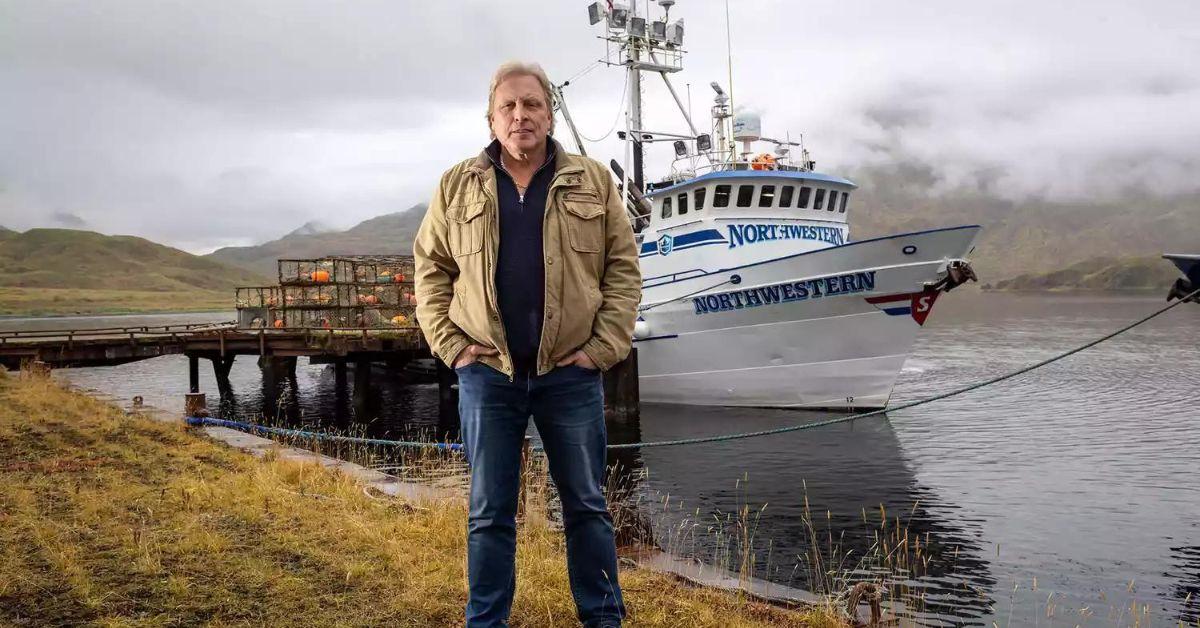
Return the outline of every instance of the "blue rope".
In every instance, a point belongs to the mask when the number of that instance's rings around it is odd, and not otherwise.
[[[1152,319],[1200,294],[1200,288],[1145,317],[1102,337],[1050,358],[1005,374],[927,398],[887,408],[849,415],[811,423],[757,431],[713,436],[638,443],[611,444],[606,447],[613,450],[698,444],[736,440],[818,428],[906,409],[945,399],[1013,378],[1058,361],[1106,341],[1130,330]],[[268,427],[254,424],[204,417],[186,417],[188,425],[215,425],[253,432],[370,445],[422,448],[434,448],[453,451],[463,451],[463,445],[459,443],[435,443],[387,440],[344,436],[289,429]],[[531,448],[535,451],[543,451],[542,447],[536,445]]]

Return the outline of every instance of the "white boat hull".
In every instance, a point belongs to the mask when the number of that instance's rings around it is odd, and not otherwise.
[[[857,409],[886,407],[896,379],[938,294],[926,288],[944,275],[948,263],[965,258],[979,229],[973,226],[900,235],[837,246],[697,275],[649,276],[644,287],[642,336],[636,339],[642,401],[706,405]],[[712,287],[736,275],[738,282]]]

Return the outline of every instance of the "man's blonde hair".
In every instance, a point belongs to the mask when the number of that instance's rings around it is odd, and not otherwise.
[[[554,131],[555,121],[553,113],[554,98],[551,83],[543,68],[538,63],[515,61],[509,61],[500,65],[495,72],[490,84],[487,110],[485,116],[491,137],[495,138],[491,122],[496,90],[500,83],[513,76],[532,76],[537,79],[544,93],[546,104],[550,109],[551,121],[549,132],[552,136]]]

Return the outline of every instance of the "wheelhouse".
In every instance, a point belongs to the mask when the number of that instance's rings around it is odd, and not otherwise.
[[[649,221],[642,224],[643,229],[660,230],[706,220],[761,218],[845,223],[851,192],[857,187],[851,182],[841,178],[809,172],[768,171],[764,172],[731,171],[711,173],[677,184],[654,190],[646,195],[651,203]]]

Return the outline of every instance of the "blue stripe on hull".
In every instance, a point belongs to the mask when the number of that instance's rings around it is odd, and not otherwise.
[[[953,231],[968,229],[980,229],[979,225],[965,225],[954,227],[933,229],[855,241],[838,246],[832,246],[820,249],[790,254],[770,259],[730,267],[714,271],[706,271],[702,269],[694,269],[650,277],[643,277],[643,288],[657,287],[700,277],[729,272],[807,255],[826,252],[869,243],[933,233]],[[650,285],[649,282],[665,278],[673,278]],[[700,274],[677,278],[681,275],[700,272]]]
[[[717,229],[706,229],[679,235],[673,237],[673,249],[676,250],[687,248],[701,244],[716,243],[725,243],[727,241]],[[643,242],[641,249],[641,255],[657,253],[657,240],[652,242]]]

